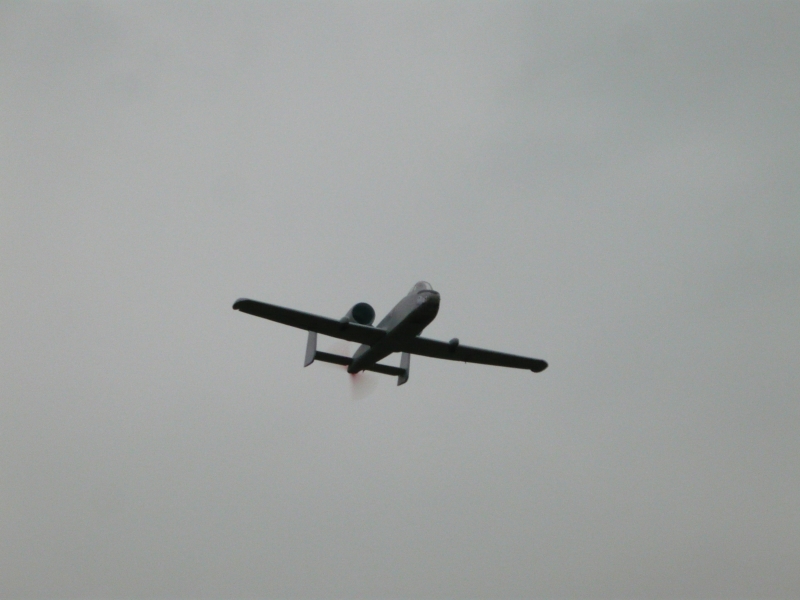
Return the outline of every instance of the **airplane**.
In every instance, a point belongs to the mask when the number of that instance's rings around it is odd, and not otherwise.
[[[457,361],[530,370],[538,374],[549,366],[544,360],[520,356],[462,345],[457,337],[446,342],[420,337],[421,331],[434,320],[439,310],[440,296],[428,282],[420,281],[415,284],[408,293],[376,326],[372,326],[375,316],[374,308],[365,302],[358,302],[339,320],[329,318],[244,298],[238,299],[232,309],[308,331],[308,335],[304,367],[310,366],[315,360],[346,366],[349,373],[355,374],[361,371],[370,371],[398,377],[398,386],[408,382],[411,354]],[[318,334],[361,344],[352,357],[316,350]],[[399,368],[378,362],[396,351],[402,354]]]

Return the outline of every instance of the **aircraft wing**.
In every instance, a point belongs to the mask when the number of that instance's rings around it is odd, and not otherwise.
[[[382,339],[387,334],[384,330],[351,322],[345,322],[300,311],[269,304],[249,299],[243,298],[236,301],[233,305],[233,309],[249,314],[308,331],[312,331],[328,336],[362,344],[373,345]]]
[[[536,372],[540,372],[547,368],[548,364],[542,360],[478,348],[463,345],[434,340],[422,337],[415,337],[403,340],[399,343],[396,351],[442,359],[497,366],[526,369]]]

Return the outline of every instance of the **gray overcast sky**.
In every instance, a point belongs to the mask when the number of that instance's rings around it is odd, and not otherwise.
[[[800,596],[800,3],[41,3],[3,2],[0,19],[0,597],[45,597],[782,598]],[[441,313],[425,334],[547,359],[552,367],[541,374],[413,358],[409,384],[374,375],[354,397],[346,374],[325,364],[303,369],[305,333],[232,311],[233,300],[245,296],[339,318],[357,301],[371,302],[381,317],[420,278],[442,293]]]

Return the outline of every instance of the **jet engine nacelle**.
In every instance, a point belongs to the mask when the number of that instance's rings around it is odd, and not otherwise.
[[[372,325],[375,317],[375,312],[372,306],[365,302],[361,302],[354,305],[340,321],[344,323],[352,322],[364,325]]]

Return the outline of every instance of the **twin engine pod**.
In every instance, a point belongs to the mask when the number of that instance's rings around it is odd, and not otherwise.
[[[343,323],[348,323],[352,322],[364,325],[372,325],[375,318],[375,312],[372,306],[365,302],[361,302],[354,305],[340,321]]]

